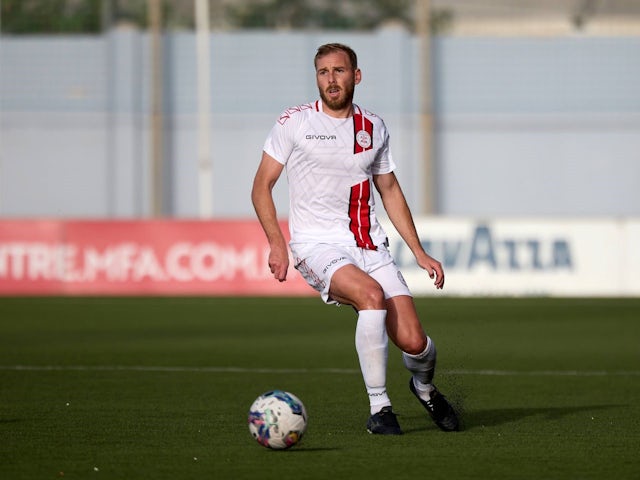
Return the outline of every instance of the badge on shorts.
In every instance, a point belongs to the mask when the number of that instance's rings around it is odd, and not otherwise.
[[[372,141],[371,136],[366,130],[359,130],[356,134],[356,141],[358,145],[364,149],[368,149],[371,145]]]

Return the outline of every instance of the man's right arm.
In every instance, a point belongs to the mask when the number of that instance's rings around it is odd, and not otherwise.
[[[273,199],[272,190],[280,176],[284,166],[264,151],[260,164],[254,178],[251,196],[253,205],[270,246],[270,252],[268,261],[270,270],[276,280],[282,281],[286,280],[289,261],[288,251],[286,241],[278,221],[276,209]]]

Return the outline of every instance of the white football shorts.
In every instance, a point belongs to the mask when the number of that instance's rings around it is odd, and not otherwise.
[[[340,268],[348,264],[355,265],[375,279],[382,286],[386,299],[401,295],[412,296],[408,287],[400,271],[388,250],[384,247],[380,247],[376,250],[369,250],[355,247],[327,244],[293,244],[291,248],[295,267],[310,286],[320,293],[324,302],[330,304],[338,303],[329,297],[329,289],[332,276]]]

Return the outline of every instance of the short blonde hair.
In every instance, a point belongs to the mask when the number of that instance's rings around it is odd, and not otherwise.
[[[358,68],[357,61],[357,56],[354,50],[348,46],[343,44],[337,43],[329,43],[320,46],[317,50],[317,52],[314,58],[314,67],[316,67],[318,59],[328,54],[341,51],[346,53],[350,60],[351,65],[354,70]]]

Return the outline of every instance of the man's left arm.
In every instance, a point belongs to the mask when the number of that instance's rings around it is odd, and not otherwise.
[[[414,255],[419,266],[429,273],[430,278],[435,279],[434,284],[437,289],[442,289],[444,285],[444,272],[441,263],[429,255],[424,249],[420,241],[411,212],[397,178],[393,172],[377,175],[373,177],[374,183],[381,197],[384,207],[392,223],[402,238]]]

